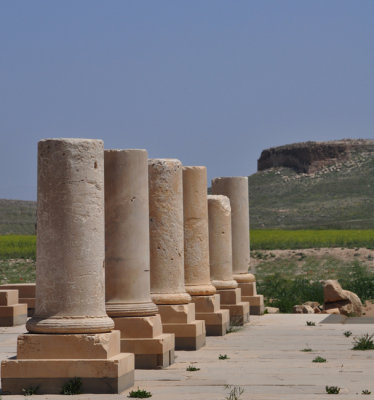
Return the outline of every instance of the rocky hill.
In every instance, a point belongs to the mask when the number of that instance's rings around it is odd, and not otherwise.
[[[249,177],[251,228],[312,229],[328,228],[335,229],[367,229],[374,228],[374,140],[347,140],[324,142],[310,142],[293,144],[264,150],[258,162],[258,172]]]

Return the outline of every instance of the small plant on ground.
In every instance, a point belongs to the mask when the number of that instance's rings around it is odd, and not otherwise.
[[[374,350],[374,346],[373,337],[374,335],[364,334],[364,335],[357,337],[354,338],[353,346],[352,350]]]
[[[61,391],[61,394],[68,395],[72,395],[81,394],[82,381],[81,378],[77,377],[75,377],[64,384]]]
[[[201,368],[197,368],[191,365],[189,365],[186,369],[186,371],[199,371],[200,369]]]
[[[363,392],[361,394],[365,395],[369,395],[372,393],[368,390],[366,389],[361,391]]]
[[[230,358],[228,357],[227,354],[222,355],[221,353],[218,358],[220,360],[225,360]]]
[[[306,352],[312,352],[312,349],[310,348],[305,348],[299,351]]]
[[[317,363],[325,363],[326,361],[326,359],[322,357],[318,356],[315,358],[314,358],[312,362]]]
[[[225,400],[240,400],[241,396],[244,392],[244,388],[240,387],[241,386],[226,385],[225,388],[230,390],[229,394],[225,398]]]
[[[306,325],[309,326],[315,326],[316,325],[315,322],[311,321],[306,321]]]
[[[326,386],[325,389],[327,394],[339,394],[340,391],[340,387],[334,386]]]
[[[147,398],[152,397],[152,394],[149,392],[145,390],[141,389],[137,388],[139,389],[130,391],[129,395],[127,396],[130,398]]]
[[[22,391],[25,397],[26,396],[30,396],[36,394],[39,388],[39,386],[30,386],[30,387],[26,389],[22,389]]]
[[[343,335],[344,333],[344,336],[349,337],[353,334],[352,333],[351,331],[344,331]]]
[[[239,331],[243,328],[239,326],[236,326],[230,325],[228,329],[226,331],[227,335],[229,333],[234,333]]]

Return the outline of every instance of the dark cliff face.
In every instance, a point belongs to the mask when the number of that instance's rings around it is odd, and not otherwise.
[[[374,140],[345,140],[326,142],[308,142],[292,144],[263,150],[258,161],[258,171],[276,167],[289,167],[300,173],[310,173],[315,171],[324,166],[332,164],[338,160],[342,160],[350,158],[352,151],[363,150],[374,151]]]

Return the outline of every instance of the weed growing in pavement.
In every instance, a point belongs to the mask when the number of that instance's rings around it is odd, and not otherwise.
[[[198,371],[201,369],[196,367],[195,367],[191,365],[189,365],[186,369],[186,371]]]
[[[311,321],[306,321],[306,325],[309,326],[315,326],[316,325],[315,322]]]
[[[364,334],[364,335],[357,337],[354,338],[353,346],[352,350],[374,350],[374,344],[373,339],[374,335]]]
[[[339,394],[340,391],[340,387],[334,386],[326,386],[325,389],[327,394]]]
[[[312,362],[317,363],[325,363],[327,360],[325,358],[318,356],[315,358],[314,358]]]
[[[30,387],[26,389],[22,389],[22,391],[25,397],[26,396],[30,396],[36,394],[37,394],[38,388],[39,390],[39,386],[30,386]]]
[[[72,395],[81,394],[82,381],[81,378],[77,377],[75,377],[64,384],[61,391],[61,394],[68,395]]]
[[[129,395],[126,397],[133,398],[147,398],[152,397],[152,396],[151,392],[145,391],[147,390],[139,389],[139,386],[138,389],[130,391]]]
[[[244,388],[240,387],[241,386],[225,385],[225,389],[229,389],[230,391],[228,395],[228,396],[225,397],[225,400],[240,400],[241,396],[244,392]]]
[[[230,358],[228,357],[227,354],[222,355],[221,353],[218,358],[220,360],[225,360]]]
[[[349,337],[353,334],[352,333],[351,331],[344,331],[343,335],[344,333],[344,336]]]

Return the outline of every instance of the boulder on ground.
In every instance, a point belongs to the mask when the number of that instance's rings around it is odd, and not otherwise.
[[[304,313],[309,314],[314,313],[314,311],[312,307],[308,305],[304,304],[300,305],[295,305],[293,308],[293,312],[296,313]]]
[[[265,307],[265,313],[272,314],[279,313],[279,308],[275,307]]]
[[[327,280],[324,284],[324,310],[326,311],[338,308],[341,314],[348,315],[362,316],[362,305],[361,301],[358,296],[354,293],[350,291],[342,289],[338,281],[334,280]]]

